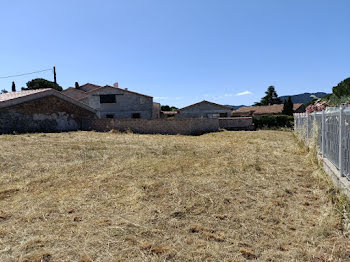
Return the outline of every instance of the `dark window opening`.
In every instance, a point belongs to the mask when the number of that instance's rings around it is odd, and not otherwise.
[[[132,116],[132,118],[140,118],[140,113],[133,113]]]
[[[227,117],[227,113],[220,113],[220,117]]]
[[[116,103],[116,96],[114,95],[100,95],[100,103]]]
[[[114,118],[114,115],[112,114],[106,114],[106,118]]]

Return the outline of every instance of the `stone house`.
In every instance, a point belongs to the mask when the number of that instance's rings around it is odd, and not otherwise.
[[[233,111],[232,115],[235,116],[240,117],[244,117],[251,116],[255,118],[259,118],[260,116],[269,115],[278,115],[282,114],[284,104],[273,104],[275,105],[263,106],[252,106],[242,107],[234,111]],[[295,113],[300,113],[305,112],[305,105],[300,103],[297,103],[293,104],[293,109]]]
[[[25,91],[0,94],[0,133],[10,133],[17,132],[21,133],[26,132],[46,132],[69,131],[77,130],[81,129],[82,121],[85,118],[92,118],[96,117],[96,111],[90,107],[59,92],[53,89],[38,89],[36,90],[29,90]]]
[[[183,108],[179,109],[177,115],[176,113],[175,118],[215,118],[230,117],[232,112],[233,108],[226,106],[207,101],[203,100],[203,101],[188,106]]]
[[[64,94],[85,104],[95,109],[99,118],[117,118],[121,119],[130,118],[137,118],[150,119],[160,117],[157,113],[158,104],[153,104],[153,97],[124,89],[119,88],[117,83],[112,86],[100,86],[88,83],[79,87],[73,88],[72,87],[62,91]]]

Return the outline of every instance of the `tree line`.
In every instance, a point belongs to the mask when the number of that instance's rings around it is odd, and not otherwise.
[[[266,92],[265,91],[265,96],[261,98],[260,102],[255,102],[254,106],[266,106],[276,104],[282,104],[282,102],[280,98],[279,98],[274,86],[269,86]],[[284,101],[284,104],[282,114],[287,115],[293,115],[293,103],[290,96],[289,96],[287,100]]]

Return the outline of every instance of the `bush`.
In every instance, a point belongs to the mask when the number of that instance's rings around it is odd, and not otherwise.
[[[286,127],[289,128],[293,127],[294,121],[294,120],[293,116],[283,115],[269,115],[265,116],[261,116],[260,118],[254,118],[253,121],[256,128],[282,128]]]

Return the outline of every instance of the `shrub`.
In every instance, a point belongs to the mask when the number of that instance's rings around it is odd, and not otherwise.
[[[283,115],[269,115],[265,116],[261,116],[260,118],[254,118],[253,121],[256,128],[281,128],[285,127],[289,128],[293,127],[294,121],[294,120],[293,116]]]

